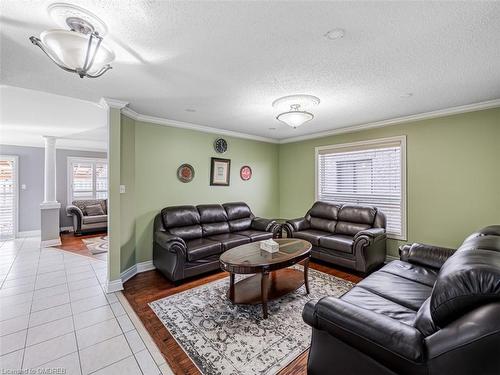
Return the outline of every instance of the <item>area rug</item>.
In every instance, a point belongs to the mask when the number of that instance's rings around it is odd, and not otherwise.
[[[310,299],[318,299],[325,296],[340,296],[352,288],[355,284],[310,268],[309,273],[310,295],[306,295],[304,286],[292,293],[269,303],[269,319],[262,319],[262,305],[247,306],[233,305],[226,296],[229,284],[229,278],[216,281],[153,302],[149,305],[171,334],[203,374],[257,374],[268,375],[275,374],[291,362],[309,347],[311,338],[311,328],[303,322],[301,314],[304,306]]]
[[[82,239],[88,249],[91,253],[95,255],[98,254],[108,252],[108,236],[100,236],[102,237],[97,237],[85,239]]]

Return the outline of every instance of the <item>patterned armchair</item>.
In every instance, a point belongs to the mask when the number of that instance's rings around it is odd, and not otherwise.
[[[107,199],[96,199],[94,200],[76,200],[66,207],[66,213],[71,216],[73,216],[73,226],[75,235],[81,235],[94,232],[106,231],[108,222],[107,209]]]

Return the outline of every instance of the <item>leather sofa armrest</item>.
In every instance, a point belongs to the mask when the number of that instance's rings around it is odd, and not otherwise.
[[[173,235],[165,231],[156,231],[154,234],[154,241],[160,246],[166,250],[173,253],[178,253],[176,252],[181,251],[183,255],[186,255],[186,244],[182,238]]]
[[[455,249],[441,247],[427,244],[415,243],[403,245],[399,249],[400,259],[407,262],[421,265],[434,268],[439,269],[450,256],[454,254]]]
[[[69,215],[76,215],[80,217],[81,218],[83,218],[84,215],[81,209],[78,207],[74,205],[67,205],[66,208],[66,213]]]
[[[267,219],[258,217],[252,220],[251,227],[252,229],[262,231],[271,232],[273,228],[276,223],[276,221],[271,219]]]
[[[288,219],[286,223],[290,225],[294,232],[295,231],[299,231],[309,229],[310,226],[308,221],[303,217],[302,218],[298,218],[289,220]]]
[[[385,229],[383,228],[372,228],[364,230],[363,230],[357,233],[354,237],[354,241],[358,240],[360,237],[365,236],[371,240],[373,240],[380,237],[386,237]]]
[[[314,328],[325,331],[351,346],[372,357],[379,355],[386,357],[393,355],[415,362],[422,362],[425,357],[424,339],[421,333],[415,328],[389,317],[351,304],[335,297],[325,297],[317,302],[313,301],[308,302],[303,311],[303,318],[305,322]]]

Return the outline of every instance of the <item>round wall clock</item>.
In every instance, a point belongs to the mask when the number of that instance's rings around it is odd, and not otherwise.
[[[228,147],[227,141],[226,140],[222,138],[219,138],[215,140],[214,144],[214,148],[217,153],[221,153],[222,154],[226,152]]]
[[[190,164],[182,164],[177,170],[177,176],[180,181],[184,183],[187,183],[192,181],[194,177],[195,174],[194,169]]]
[[[247,181],[251,179],[252,175],[252,169],[248,166],[243,166],[240,170],[240,176],[242,180]]]

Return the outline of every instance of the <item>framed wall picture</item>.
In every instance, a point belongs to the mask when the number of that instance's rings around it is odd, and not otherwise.
[[[247,181],[251,179],[252,175],[252,170],[250,166],[242,166],[240,170],[240,177],[243,181]]]
[[[230,182],[230,163],[231,163],[230,159],[211,158],[211,166],[210,181],[210,185],[215,186],[229,186]]]

